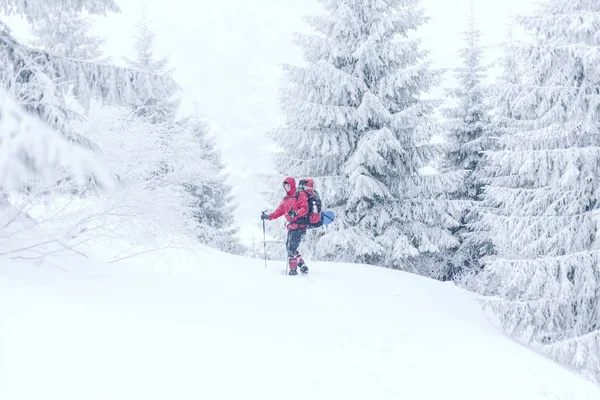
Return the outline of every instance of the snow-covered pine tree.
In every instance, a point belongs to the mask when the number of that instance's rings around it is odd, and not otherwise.
[[[226,182],[227,177],[224,171],[225,167],[222,161],[220,152],[216,149],[214,141],[209,135],[208,125],[196,114],[185,119],[179,123],[192,135],[204,158],[214,169],[211,177],[207,179],[189,181],[184,183],[184,187],[192,196],[191,204],[193,216],[198,225],[198,236],[201,242],[230,253],[240,254],[244,251],[237,237],[237,230],[234,225],[234,207],[232,189]]]
[[[447,90],[448,96],[456,102],[454,106],[443,111],[448,119],[449,130],[447,136],[448,149],[441,166],[442,172],[446,174],[456,174],[455,178],[463,179],[463,184],[459,185],[459,190],[451,196],[457,201],[457,206],[463,208],[460,227],[453,229],[453,233],[461,243],[460,247],[451,253],[449,257],[447,278],[452,278],[468,270],[477,269],[478,248],[470,241],[464,237],[470,213],[482,192],[482,183],[474,172],[477,168],[482,155],[482,151],[490,147],[490,125],[489,106],[487,102],[487,89],[484,85],[487,68],[482,64],[483,51],[480,41],[481,33],[476,27],[476,20],[472,9],[469,19],[468,28],[463,34],[466,46],[459,51],[459,55],[462,61],[462,65],[455,69],[456,87]]]
[[[96,97],[107,103],[114,104],[121,104],[144,101],[156,92],[169,92],[175,84],[169,77],[153,75],[140,71],[92,62],[81,61],[68,57],[61,57],[42,50],[33,49],[22,44],[13,38],[8,27],[0,20],[0,84],[16,102],[31,114],[38,117],[73,141],[92,147],[90,143],[84,140],[77,140],[80,136],[70,133],[70,123],[77,117],[69,108],[65,107],[64,97],[68,92],[82,105],[88,105],[92,97]],[[117,10],[113,2],[108,0],[95,1],[75,0],[21,1],[5,0],[0,3],[0,12],[22,15],[32,22],[46,20],[51,15],[63,11],[74,13],[86,11],[93,13],[101,13]]]
[[[62,8],[51,14],[48,14],[43,20],[36,22],[33,28],[34,39],[32,45],[47,51],[56,56],[70,58],[82,61],[96,61],[102,58],[103,54],[100,48],[104,43],[104,39],[90,34],[90,30],[92,26],[90,19],[78,12],[74,12],[72,9]]]
[[[127,104],[144,101],[157,93],[170,92],[175,85],[170,77],[153,75],[137,70],[58,56],[43,50],[32,49],[15,40],[6,25],[0,20],[0,86],[8,95],[1,99],[3,121],[16,121],[13,128],[3,126],[0,135],[10,135],[0,141],[2,149],[2,186],[0,190],[0,197],[5,198],[8,190],[24,188],[17,185],[22,183],[30,190],[56,183],[55,179],[66,174],[70,182],[82,185],[82,175],[86,184],[92,176],[100,186],[106,185],[106,176],[99,167],[94,166],[88,154],[82,152],[75,146],[68,146],[51,133],[53,127],[63,133],[73,117],[62,109],[61,99],[68,92],[82,105],[89,104],[91,98],[95,97],[108,104]],[[31,22],[41,21],[62,10],[69,10],[74,13],[86,10],[91,13],[101,13],[118,10],[112,0],[1,0],[0,13],[21,15]],[[8,201],[3,201],[2,208],[12,208]],[[45,124],[36,121],[36,116],[51,126],[44,128]],[[33,118],[23,116],[23,111],[33,114]],[[19,209],[14,218],[21,217]],[[40,181],[39,175],[49,178]],[[17,108],[9,105],[16,102]]]
[[[516,101],[519,93],[523,88],[521,84],[520,71],[521,67],[518,62],[516,42],[513,36],[514,25],[512,22],[508,29],[507,40],[503,45],[503,56],[499,61],[502,71],[495,81],[489,88],[490,121],[489,128],[489,139],[486,150],[499,149],[499,138],[518,129],[514,122],[520,119]],[[477,274],[483,266],[481,259],[494,254],[493,241],[488,232],[481,230],[476,226],[481,217],[477,214],[486,209],[480,200],[470,211],[467,217],[466,231],[462,236],[463,246],[467,246],[477,251],[474,255],[477,259],[470,258],[473,266],[462,275],[460,280],[468,289],[473,282],[473,274]],[[484,159],[473,173],[473,179],[485,185],[487,171],[483,168],[485,164]]]
[[[121,228],[127,227],[130,234],[123,238],[130,241],[132,237],[148,246],[165,246],[170,238],[178,237],[195,238],[198,234],[197,224],[194,215],[193,196],[186,190],[185,183],[202,183],[213,179],[216,173],[214,167],[191,131],[182,126],[174,127],[170,124],[155,124],[134,115],[131,109],[124,107],[98,107],[94,106],[86,120],[76,125],[76,129],[99,145],[102,151],[97,157],[110,171],[118,177],[118,186],[109,199],[111,204],[124,219],[120,224]]]
[[[519,120],[518,110],[515,102],[522,88],[521,81],[521,69],[517,52],[517,43],[514,37],[514,25],[512,22],[508,29],[506,42],[503,46],[503,55],[501,62],[502,72],[495,82],[491,87],[490,95],[491,115],[491,130],[496,138],[515,128],[511,121]]]
[[[168,70],[169,60],[166,56],[160,59],[156,59],[153,50],[155,35],[151,28],[147,12],[147,6],[143,2],[140,12],[140,17],[136,24],[137,31],[137,35],[135,39],[136,59],[132,60],[127,59],[126,61],[131,67],[153,75],[168,76],[172,76],[172,71]],[[173,98],[174,93],[170,93],[166,96],[162,96],[158,92],[157,95],[147,99],[143,102],[133,104],[136,115],[145,118],[153,123],[162,123],[174,120],[176,112],[180,105],[179,101]]]
[[[418,0],[320,0],[327,13],[307,19],[318,34],[298,37],[308,66],[285,66],[291,87],[283,89],[283,103],[286,122],[284,127],[273,132],[272,137],[283,150],[275,159],[279,175],[275,180],[279,196],[281,176],[314,177],[326,207],[336,211],[337,219],[317,241],[315,255],[323,259],[360,262],[413,271],[432,276],[438,275],[437,266],[430,260],[440,251],[457,246],[458,242],[448,230],[457,226],[457,221],[449,215],[445,202],[435,199],[441,187],[440,176],[420,176],[420,169],[429,165],[441,149],[429,141],[437,131],[432,114],[436,102],[422,100],[421,96],[438,82],[439,74],[431,70],[426,51],[420,50],[420,41],[410,36],[427,20]]]
[[[175,98],[174,93],[164,96],[158,95],[148,99],[143,103],[132,103],[133,115],[146,124],[145,134],[153,143],[158,144],[163,148],[163,155],[173,155],[169,157],[160,156],[148,158],[148,165],[153,163],[157,166],[148,178],[160,186],[164,178],[181,189],[172,192],[175,209],[181,212],[179,216],[189,218],[189,229],[180,232],[197,237],[202,243],[233,253],[241,253],[243,250],[236,236],[237,232],[233,225],[233,209],[231,189],[225,182],[226,178],[220,154],[208,134],[208,126],[200,119],[198,109],[195,114],[182,120],[175,120],[180,102]],[[148,73],[171,76],[172,71],[168,70],[169,58],[165,57],[157,60],[153,50],[155,35],[150,26],[146,6],[143,4],[137,25],[138,32],[135,41],[136,59],[127,61],[131,67]],[[181,169],[177,154],[186,155],[185,160],[196,173],[187,176],[175,174]],[[180,180],[172,181],[179,175]]]
[[[492,239],[496,255],[487,259],[482,273],[478,275],[479,290],[489,297],[485,303],[494,310],[508,331],[517,337],[523,337],[540,346],[556,360],[580,370],[587,377],[600,381],[600,240],[598,233],[598,211],[600,207],[600,127],[598,112],[600,105],[600,74],[597,66],[600,62],[600,3],[588,0],[548,0],[536,14],[518,19],[524,28],[531,33],[533,41],[520,45],[518,63],[523,63],[521,89],[517,91],[511,106],[514,116],[507,120],[508,130],[498,139],[500,148],[486,153],[483,160],[489,181],[484,193],[484,207],[476,227]]]
[[[32,45],[48,52],[55,56],[82,61],[99,61],[102,56],[101,45],[105,42],[101,37],[90,36],[91,22],[80,13],[66,7],[62,7],[50,14],[46,15],[44,19],[37,21],[33,27],[34,40],[33,38]],[[60,127],[66,137],[70,140],[86,147],[97,150],[96,145],[73,130],[71,122],[84,118],[78,110],[68,103],[70,81],[66,80],[58,83],[67,87],[64,91],[56,90],[52,91],[55,97],[51,103],[55,108],[54,115],[61,115],[65,117]],[[85,107],[89,107],[89,101],[83,99]]]
[[[181,124],[176,124],[176,115],[179,105],[179,101],[172,98],[177,94],[173,91],[168,93],[157,93],[141,102],[138,101],[129,105],[132,109],[135,116],[154,125],[147,133],[164,144],[165,148],[172,147],[176,143],[171,139],[184,129]],[[137,33],[135,40],[136,57],[134,60],[126,59],[127,64],[136,69],[146,73],[172,77],[172,72],[166,69],[169,63],[169,58],[165,57],[159,60],[155,59],[153,48],[155,34],[151,29],[148,17],[146,4],[142,3],[139,19],[136,23]],[[168,173],[172,168],[167,160],[161,158],[156,171],[158,175]]]
[[[12,36],[7,26],[0,21],[0,86],[4,87],[14,99],[28,111],[63,133],[68,131],[70,123],[75,116],[69,109],[64,107],[64,94],[72,94],[81,105],[88,106],[91,98],[96,97],[109,104],[121,104],[142,103],[158,94],[166,97],[175,90],[176,86],[171,76],[154,74],[130,68],[122,68],[94,62],[84,61],[58,55],[42,50],[32,49],[17,42]],[[31,21],[43,20],[62,11],[72,13],[84,11],[100,13],[117,9],[112,0],[93,1],[89,0],[2,0],[0,4],[0,12],[21,14]]]

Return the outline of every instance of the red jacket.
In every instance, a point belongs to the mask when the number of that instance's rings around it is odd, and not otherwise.
[[[276,210],[269,215],[269,220],[276,219],[284,215],[288,223],[286,226],[288,230],[301,228],[305,228],[307,225],[300,225],[294,222],[298,219],[304,217],[308,214],[308,199],[306,193],[302,192],[296,198],[296,183],[294,178],[288,177],[283,181],[290,184],[290,188]],[[290,210],[293,210],[298,214],[293,218],[288,214]]]

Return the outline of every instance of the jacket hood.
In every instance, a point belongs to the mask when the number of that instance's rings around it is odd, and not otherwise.
[[[313,180],[308,178],[304,178],[299,181],[299,185],[301,188],[304,187],[304,191],[305,190],[309,192],[313,192],[314,190],[314,184]]]
[[[290,185],[290,189],[287,193],[288,196],[295,196],[296,192],[296,182],[294,178],[292,177],[288,177],[282,182],[285,183],[289,183]]]

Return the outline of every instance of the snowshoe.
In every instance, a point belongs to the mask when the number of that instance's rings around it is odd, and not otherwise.
[[[303,264],[299,268],[302,274],[303,275],[309,274],[308,273],[309,270],[307,266]]]
[[[298,274],[297,270],[290,270],[288,274],[289,275],[298,275]]]

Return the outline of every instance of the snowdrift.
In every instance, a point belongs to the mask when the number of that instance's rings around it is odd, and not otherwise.
[[[85,255],[50,257],[44,263],[0,258],[0,400],[235,399],[303,399],[502,400],[600,400],[598,387],[509,339],[488,322],[474,298],[453,286],[405,273],[367,266],[329,263],[310,263],[310,275],[293,277],[282,275],[286,265],[280,261],[264,261],[233,256],[204,248],[193,250],[163,250],[109,264],[116,244],[98,242],[87,247]]]

